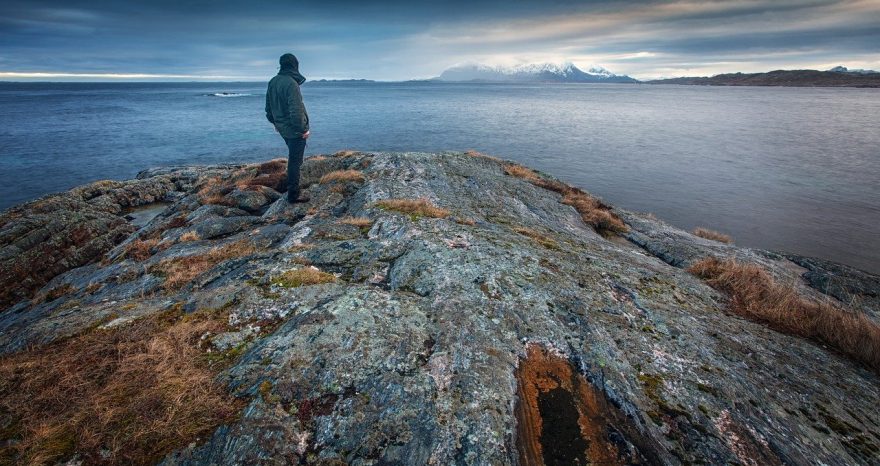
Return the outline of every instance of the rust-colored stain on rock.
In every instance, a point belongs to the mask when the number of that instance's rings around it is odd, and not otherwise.
[[[645,462],[641,455],[624,436],[620,424],[623,416],[610,406],[603,394],[578,373],[566,359],[538,345],[528,345],[527,357],[521,361],[516,373],[518,384],[518,400],[516,408],[518,447],[521,465],[527,466],[584,465],[593,464],[613,465],[638,464]]]

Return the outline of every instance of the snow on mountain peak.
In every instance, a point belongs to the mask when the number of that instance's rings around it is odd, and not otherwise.
[[[543,63],[521,64],[509,66],[468,63],[454,66],[444,71],[439,79],[443,80],[458,81],[480,80],[487,81],[534,81],[557,82],[635,82],[635,80],[627,76],[616,75],[604,67],[592,64],[587,71],[583,71],[571,61],[566,61],[559,63],[547,62]]]

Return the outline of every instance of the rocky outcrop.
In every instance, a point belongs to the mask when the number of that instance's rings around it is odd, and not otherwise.
[[[39,200],[9,209],[0,216],[0,310],[31,296],[34,292],[60,273],[92,262],[136,230],[122,215],[125,209],[164,200],[172,191],[186,188],[178,177],[158,176],[129,182],[100,181],[60,194],[47,196]]]
[[[727,299],[682,268],[706,256],[731,257],[762,265],[776,277],[797,283],[805,297],[824,297],[831,291],[800,275],[818,268],[771,252],[747,249],[699,238],[646,215],[613,209],[628,227],[625,233],[597,232],[572,205],[563,203],[558,181],[539,183],[508,174],[509,163],[474,153],[346,153],[306,160],[301,185],[312,201],[293,205],[246,187],[267,169],[251,166],[150,170],[138,182],[169,184],[161,198],[171,203],[161,214],[114,246],[97,248],[101,261],[74,268],[64,267],[35,294],[45,298],[21,300],[0,315],[0,350],[7,355],[103,326],[114,326],[171,309],[222,312],[230,328],[221,334],[205,334],[199,344],[231,356],[232,363],[217,376],[225,388],[247,404],[237,421],[166,455],[166,465],[280,463],[367,464],[560,464],[590,460],[622,464],[807,464],[876,463],[880,438],[880,379],[876,373],[828,349],[725,312]],[[359,170],[364,177],[320,182],[336,170]],[[5,213],[3,231],[10,231],[10,214],[27,215],[26,207]],[[846,286],[858,294],[857,280],[877,280],[867,273]],[[9,295],[26,299],[24,290]],[[45,244],[45,235],[29,243]]]

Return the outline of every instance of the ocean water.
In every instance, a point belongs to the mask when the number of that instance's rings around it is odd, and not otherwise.
[[[309,83],[302,89],[313,127],[306,155],[349,149],[430,151],[471,149],[515,160],[562,178],[626,209],[649,212],[684,229],[703,226],[731,234],[738,244],[821,257],[880,273],[880,91],[868,89],[840,89],[676,86],[595,84],[555,85],[404,83]],[[156,165],[256,161],[285,155],[285,146],[263,117],[264,83],[0,83],[0,209],[97,179],[128,179],[144,168]]]

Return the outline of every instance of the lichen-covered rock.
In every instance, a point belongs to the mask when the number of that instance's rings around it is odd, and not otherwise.
[[[236,356],[235,363],[219,376],[227,389],[248,402],[238,421],[165,457],[164,464],[531,464],[597,461],[673,464],[876,464],[880,439],[880,376],[821,346],[726,313],[726,298],[681,268],[709,254],[759,263],[775,276],[800,281],[804,294],[827,291],[800,278],[807,269],[778,254],[726,245],[699,238],[644,215],[615,210],[631,229],[622,237],[601,236],[556,192],[504,173],[505,162],[476,154],[346,153],[305,161],[301,185],[312,201],[291,205],[281,198],[255,211],[203,204],[193,192],[205,175],[195,168],[186,170],[189,187],[161,214],[107,254],[107,260],[56,275],[38,294],[61,288],[50,301],[23,301],[0,315],[0,350],[7,353],[68,336],[102,323],[119,322],[178,305],[187,310],[224,309],[234,330],[204,338]],[[433,216],[378,202],[387,199],[424,200],[447,211]],[[361,170],[364,182],[319,183],[321,176],[336,170]],[[152,170],[143,177],[180,176],[181,171]],[[38,245],[46,238],[35,237],[22,241]]]
[[[160,201],[174,200],[180,192],[191,190],[200,178],[231,172],[241,166],[230,165],[194,168],[190,167],[142,172],[134,181],[99,181],[62,193],[49,195],[35,201],[11,208],[0,214],[0,309],[4,309],[21,300],[32,296],[34,292],[60,273],[92,262],[133,233],[138,228],[124,216],[127,210]]]

